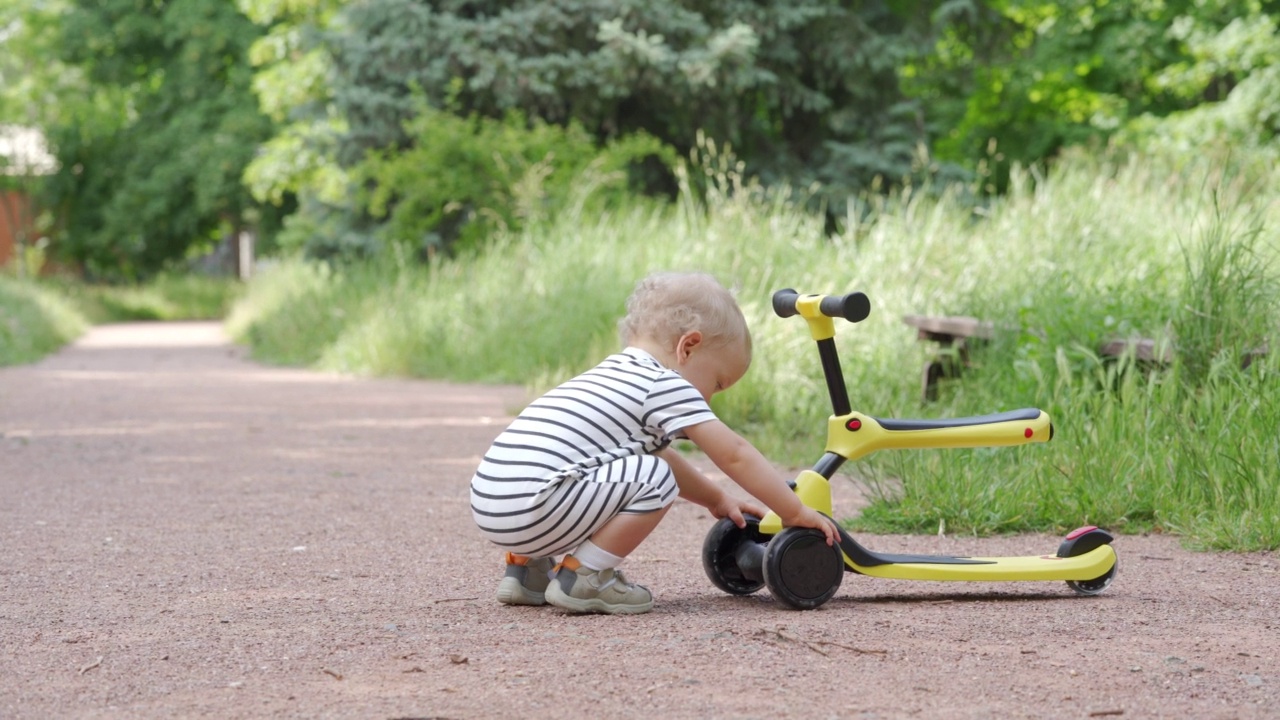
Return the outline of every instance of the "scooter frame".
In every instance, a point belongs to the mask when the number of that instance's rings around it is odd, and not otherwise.
[[[1080,595],[1097,595],[1110,585],[1118,565],[1110,533],[1089,525],[1069,533],[1054,554],[1008,557],[968,557],[877,553],[864,547],[841,528],[838,548],[827,546],[821,532],[806,528],[784,528],[780,518],[772,511],[763,518],[750,517],[744,529],[723,518],[709,532],[703,546],[703,566],[714,585],[731,594],[747,595],[767,585],[774,596],[791,609],[812,609],[828,601],[838,589],[843,575],[849,572],[876,577],[944,581],[1064,581]],[[844,463],[885,449],[964,448],[1014,446],[1050,441],[1054,428],[1046,412],[1032,408],[987,415],[947,419],[883,419],[852,410],[834,340],[834,317],[857,323],[869,316],[870,304],[863,292],[837,296],[798,293],[790,288],[773,294],[773,308],[780,317],[803,316],[818,347],[833,408],[824,455],[811,469],[803,470],[791,484],[804,505],[832,516],[831,479]]]

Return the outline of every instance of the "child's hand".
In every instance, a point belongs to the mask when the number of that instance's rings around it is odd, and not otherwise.
[[[758,518],[763,518],[767,511],[760,504],[747,500],[741,500],[726,494],[718,502],[708,508],[716,519],[728,518],[739,528],[744,528],[746,524],[744,513],[751,514]]]
[[[794,516],[790,518],[782,518],[784,525],[788,526],[812,528],[820,531],[825,535],[827,544],[831,546],[839,542],[840,538],[839,530],[833,520],[807,506],[802,506],[800,511]]]

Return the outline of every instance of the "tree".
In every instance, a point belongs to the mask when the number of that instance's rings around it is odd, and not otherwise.
[[[1123,140],[1151,148],[1170,149],[1183,154],[1202,152],[1205,146],[1215,142],[1232,148],[1243,156],[1274,160],[1280,152],[1280,43],[1278,3],[1253,2],[1235,3],[1230,19],[1185,16],[1174,23],[1169,34],[1184,44],[1186,57],[1146,79],[1149,88],[1170,95],[1187,107],[1165,115],[1146,113],[1128,125]]]
[[[376,224],[355,202],[353,183],[346,168],[337,162],[338,147],[349,126],[334,103],[331,83],[332,59],[326,39],[347,0],[236,0],[243,13],[266,31],[250,48],[250,62],[256,70],[252,85],[262,110],[277,123],[277,130],[245,168],[244,182],[258,202],[286,209],[295,204],[297,209],[285,221],[277,243],[287,249],[301,249],[313,257],[362,256],[376,249],[373,234]]]
[[[335,102],[350,125],[339,158],[352,165],[371,149],[405,146],[404,122],[413,115],[412,88],[420,88],[434,106],[496,118],[512,108],[553,123],[576,121],[602,141],[643,130],[684,151],[693,146],[698,129],[729,145],[766,181],[822,182],[836,194],[847,193],[882,174],[896,179],[908,173],[922,136],[921,108],[899,92],[897,68],[927,46],[933,2],[833,2],[826,0],[754,2],[745,0],[558,0],[414,2],[410,0],[370,0],[345,7],[340,31],[332,33]]]
[[[53,43],[54,20],[58,7],[55,0],[0,0],[0,197],[0,225],[15,242],[15,250],[19,253],[17,267],[19,273],[27,272],[26,246],[37,239],[29,235],[36,225],[38,209],[31,202],[39,187],[41,177],[54,168],[47,154],[41,130],[52,106],[61,106],[60,97],[76,84],[76,78],[58,63],[40,59]],[[17,191],[6,196],[6,191]]]
[[[681,151],[692,150],[700,131],[733,149],[764,182],[823,187],[822,201],[839,218],[845,201],[881,175],[893,182],[913,172],[927,139],[924,107],[901,93],[897,71],[904,62],[931,47],[932,10],[958,2],[890,0],[768,0],[517,0],[361,0],[239,0],[241,9],[268,30],[252,51],[258,70],[254,85],[264,108],[286,123],[248,168],[246,179],[258,199],[280,203],[296,196],[302,209],[282,236],[296,237],[316,254],[363,252],[378,247],[376,213],[406,219],[381,202],[402,192],[379,185],[379,172],[352,172],[374,153],[385,161],[400,152],[412,152],[422,138],[444,136],[414,123],[424,106],[462,117],[502,121],[515,110],[534,127],[541,122],[584,128],[600,147],[642,131]],[[641,177],[648,190],[675,190],[668,170],[651,163]],[[455,171],[451,168],[420,168],[423,176]],[[374,198],[378,207],[350,204],[359,197]]]
[[[149,274],[231,230],[253,221],[257,207],[241,183],[242,172],[260,142],[269,136],[272,122],[260,112],[250,89],[252,72],[245,55],[261,30],[223,0],[66,0],[66,9],[59,17],[56,59],[77,70],[99,100],[96,114],[73,112],[54,119],[46,130],[61,167],[46,185],[45,199],[58,210],[57,251],[97,275],[126,277]]]
[[[1275,28],[1273,17],[1280,7],[1274,0],[1063,0],[990,0],[982,7],[970,2],[949,3],[950,9],[965,8],[972,22],[950,22],[940,34],[934,53],[906,69],[908,92],[932,106],[939,131],[934,150],[939,157],[972,166],[989,159],[993,141],[999,154],[994,191],[1010,162],[1030,163],[1053,157],[1062,147],[1106,141],[1142,117],[1139,128],[1155,128],[1154,120],[1223,101],[1245,78],[1259,108],[1274,75],[1274,50],[1265,50]],[[1202,141],[1214,132],[1204,123]]]
[[[349,182],[344,171],[334,161],[338,140],[348,127],[334,105],[330,83],[331,57],[323,38],[345,0],[237,0],[241,12],[266,30],[250,47],[248,58],[255,71],[251,86],[262,110],[276,123],[277,130],[246,169],[245,182],[258,200],[282,205],[287,195],[308,194],[337,205],[349,192]]]

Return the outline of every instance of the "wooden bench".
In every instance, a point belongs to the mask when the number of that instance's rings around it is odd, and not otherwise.
[[[964,368],[969,366],[969,348],[987,342],[995,336],[993,323],[966,316],[936,316],[906,315],[902,318],[904,323],[917,329],[917,336],[919,340],[939,343],[940,352],[925,365],[922,375],[922,398],[926,403],[937,399],[937,384],[941,378],[956,378]]]
[[[902,317],[904,323],[917,329],[917,339],[938,343],[940,347],[936,356],[926,363],[922,375],[922,398],[924,402],[931,402],[937,399],[938,380],[958,377],[963,369],[970,366],[969,350],[994,338],[995,328],[993,323],[968,316],[927,316],[910,314]],[[1132,356],[1139,368],[1148,371],[1164,368],[1172,364],[1175,356],[1173,345],[1170,341],[1159,342],[1150,338],[1135,337],[1112,339],[1101,346],[1099,354],[1104,361],[1115,361],[1127,355]],[[1241,354],[1241,369],[1246,370],[1258,359],[1268,354],[1269,346],[1265,343]]]
[[[1162,367],[1171,364],[1174,358],[1172,344],[1168,342],[1158,343],[1152,338],[1139,338],[1115,339],[1106,342],[1100,349],[1099,354],[1104,359],[1118,359],[1129,354],[1139,363],[1154,367]]]
[[[1131,355],[1139,367],[1148,370],[1165,368],[1172,364],[1175,356],[1172,342],[1161,342],[1148,338],[1137,337],[1125,339],[1114,339],[1107,342],[1100,348],[1100,356],[1105,360],[1116,360],[1127,355]],[[1253,362],[1268,354],[1270,348],[1266,343],[1243,353],[1241,357],[1241,370],[1247,370]]]

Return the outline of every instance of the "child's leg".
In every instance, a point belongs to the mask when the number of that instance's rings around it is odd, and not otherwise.
[[[543,558],[584,547],[587,540],[598,535],[603,545],[591,563],[599,567],[583,569],[588,575],[599,569],[605,576],[595,591],[607,592],[607,607],[582,610],[601,612],[645,612],[652,606],[648,590],[628,584],[610,569],[650,534],[679,493],[670,465],[654,455],[624,457],[603,466],[587,477],[559,482],[538,493],[517,493],[496,497],[473,492],[472,509],[481,530],[490,540],[523,557]],[[508,561],[508,576],[503,579],[498,600],[507,604],[520,594],[515,585],[534,592],[528,597],[537,597],[533,574],[515,561]],[[566,566],[581,567],[578,559],[566,557]],[[632,594],[623,599],[618,592],[624,589]],[[553,602],[549,588],[544,599]]]
[[[599,612],[611,614],[634,614],[648,612],[652,607],[652,595],[646,588],[629,583],[615,567],[653,532],[673,502],[678,492],[670,467],[662,460],[652,455],[618,461],[609,468],[610,476],[627,478],[619,481],[641,489],[611,517],[602,517],[603,522],[563,560],[545,594],[547,602],[572,612]]]
[[[674,502],[679,490],[669,465],[657,456],[643,455],[622,458],[599,468],[590,476],[558,483],[548,487],[547,492],[501,504],[489,504],[476,512],[481,530],[489,539],[510,552],[530,557],[548,557],[571,551],[612,523],[619,523],[602,537],[610,550],[621,556],[630,553],[656,526],[668,506]]]
[[[623,513],[615,516],[591,536],[587,542],[610,554],[624,558],[633,552],[656,528],[671,505],[667,505],[659,510],[641,514]],[[605,567],[595,567],[595,569],[605,569]]]

